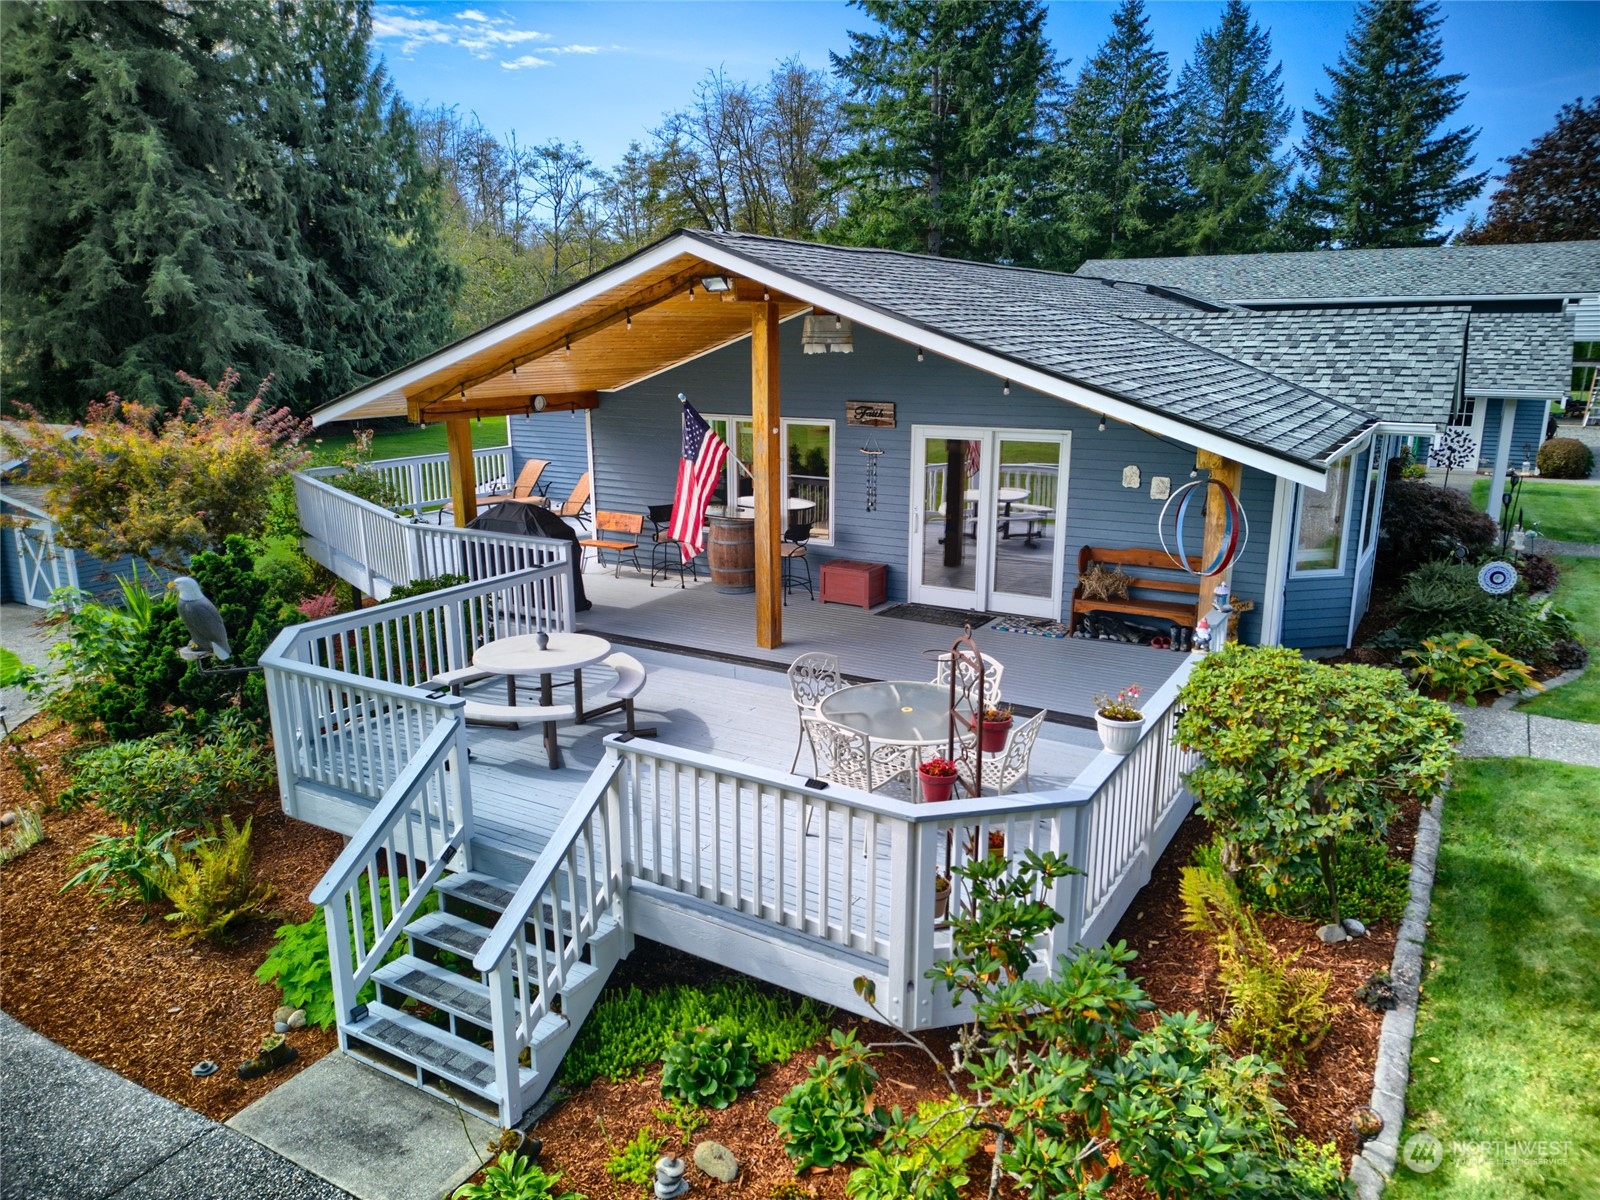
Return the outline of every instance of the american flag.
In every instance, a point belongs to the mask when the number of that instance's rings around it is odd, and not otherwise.
[[[729,448],[693,407],[685,401],[683,405],[683,449],[668,536],[680,543],[683,560],[687,562],[704,550],[705,512],[711,496],[720,481]]]

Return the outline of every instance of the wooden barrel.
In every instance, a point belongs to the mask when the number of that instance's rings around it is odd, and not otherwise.
[[[712,584],[718,593],[741,594],[754,592],[754,520],[708,515],[709,530],[707,550]]]

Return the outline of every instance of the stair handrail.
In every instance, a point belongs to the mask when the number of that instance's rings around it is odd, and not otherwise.
[[[336,1010],[342,1020],[350,1019],[358,994],[459,852],[463,867],[469,867],[473,826],[469,779],[464,767],[467,757],[463,699],[451,698],[452,716],[434,727],[309,896],[325,912]],[[364,875],[374,928],[369,946],[361,905],[361,880]],[[389,880],[389,916],[385,920],[379,880]]]

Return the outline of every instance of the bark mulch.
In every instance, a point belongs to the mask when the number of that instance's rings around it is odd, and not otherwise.
[[[258,983],[252,974],[266,956],[279,923],[305,921],[313,911],[306,897],[343,847],[339,835],[283,816],[275,788],[263,790],[233,809],[235,820],[253,817],[254,873],[275,885],[274,916],[252,922],[227,946],[175,939],[159,905],[148,915],[137,902],[105,906],[80,887],[62,894],[63,883],[78,871],[69,860],[97,835],[122,832],[116,821],[90,805],[70,813],[56,810],[53,798],[64,782],[59,757],[72,743],[64,730],[38,736],[28,747],[44,766],[47,782],[42,816],[46,840],[0,869],[0,1006],[19,1021],[62,1045],[210,1118],[225,1120],[337,1046],[336,1034],[309,1028],[288,1034],[299,1055],[297,1062],[254,1081],[240,1081],[236,1067],[257,1051],[281,999],[275,987]],[[0,753],[0,805],[15,810],[37,800],[24,791],[10,759]],[[221,1068],[209,1078],[195,1078],[190,1068],[204,1058]]]

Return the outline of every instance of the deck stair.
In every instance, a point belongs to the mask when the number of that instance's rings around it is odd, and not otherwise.
[[[472,871],[444,874],[434,886],[440,905],[403,926],[408,951],[372,972],[377,998],[353,1009],[353,1019],[340,1024],[342,1048],[374,1067],[434,1093],[485,1111],[493,1119],[499,1119],[502,1099],[496,1076],[493,1005],[488,980],[471,965],[515,895],[515,883]],[[523,1096],[543,1093],[619,957],[622,930],[607,919],[567,974],[558,999],[533,1028],[524,1063],[518,1062],[516,1089]],[[514,986],[519,995],[524,983],[518,974]],[[529,922],[527,936],[537,936],[537,929]],[[554,941],[546,922],[546,943]]]

